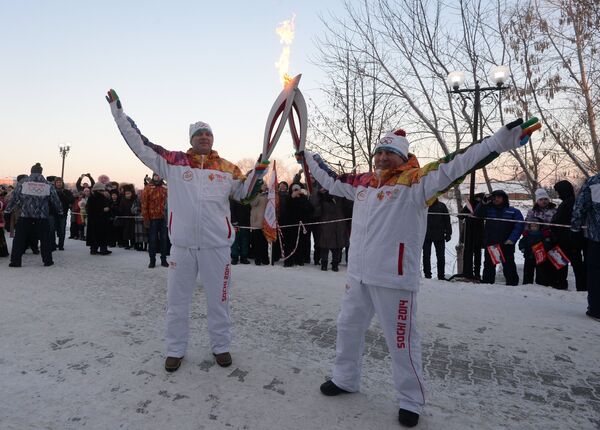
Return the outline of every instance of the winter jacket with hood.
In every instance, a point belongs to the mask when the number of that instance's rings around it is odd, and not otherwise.
[[[306,160],[311,172],[319,183],[333,195],[342,196],[354,201],[347,273],[347,282],[351,285],[367,284],[409,291],[417,291],[420,283],[420,260],[426,231],[428,204],[454,184],[460,183],[473,168],[482,166],[492,161],[507,146],[506,141],[515,137],[505,130],[475,145],[428,164],[421,168],[415,156],[410,154],[407,162],[396,168],[383,171],[378,175],[374,173],[335,175],[317,155],[305,150]]]
[[[550,223],[555,213],[556,213],[557,207],[554,203],[550,202],[547,206],[543,208],[536,203],[534,204],[533,208],[528,211],[525,219],[528,221],[538,219],[542,222],[546,223]]]
[[[49,205],[52,205],[58,215],[62,215],[63,209],[55,188],[39,173],[33,173],[18,183],[5,210],[8,213],[12,212],[13,208],[17,207],[21,208],[20,216],[26,218],[47,219],[49,215]]]
[[[570,225],[571,223],[573,208],[575,201],[575,195],[573,185],[567,180],[557,182],[554,186],[555,191],[556,190],[561,201],[551,221],[553,223],[566,225]],[[580,234],[581,237],[571,234],[569,227],[559,227],[553,226],[551,228],[553,235],[557,240],[560,246],[565,249],[569,249],[583,240],[583,236]]]
[[[63,211],[63,215],[67,215],[69,209],[73,203],[75,199],[72,192],[69,190],[64,188],[64,184],[61,188],[56,188],[57,194],[61,203]]]
[[[162,181],[159,183],[151,182],[145,186],[141,196],[141,214],[144,220],[144,221],[159,220],[164,219],[167,205],[168,192],[166,186],[162,185]]]
[[[158,145],[151,143],[139,130],[132,119],[128,117],[113,102],[111,109],[114,118],[123,137],[130,148],[146,166],[166,180],[169,185],[168,200],[169,212],[167,222],[170,240],[173,245],[188,248],[201,249],[231,246],[236,236],[230,221],[231,217],[229,200],[230,196],[236,200],[241,200],[250,195],[249,189],[254,171],[250,172],[247,180],[236,165],[220,157],[214,150],[204,157],[191,152],[169,151]]]
[[[319,191],[316,197],[314,206],[316,212],[320,214],[317,220],[326,223],[318,225],[319,231],[317,247],[331,249],[337,249],[347,247],[349,243],[350,229],[347,221],[339,222],[329,222],[349,217],[349,200],[331,195],[327,192]]]
[[[572,218],[572,229],[579,230],[584,223],[587,225],[586,237],[596,242],[600,242],[600,174],[597,175],[587,180],[582,187],[573,207]]]
[[[87,200],[86,209],[88,225],[86,239],[86,244],[89,246],[105,245],[110,233],[110,207],[111,203],[110,199],[106,197],[99,191],[94,191]]]
[[[449,213],[447,206],[438,200],[437,200],[429,207],[427,219],[427,227],[425,239],[431,241],[441,241],[446,239],[446,237],[450,237],[452,233],[451,221],[449,215],[436,215],[440,213]]]
[[[502,190],[496,190],[491,193],[491,197],[488,204],[480,203],[475,210],[475,216],[483,218],[488,218],[485,222],[484,245],[486,246],[500,244],[504,244],[508,239],[514,244],[516,244],[525,228],[523,223],[495,220],[490,218],[502,219],[514,221],[523,221],[522,213],[517,209],[510,206],[508,195]],[[500,206],[495,205],[491,202],[495,196],[499,196],[503,197],[503,202]]]

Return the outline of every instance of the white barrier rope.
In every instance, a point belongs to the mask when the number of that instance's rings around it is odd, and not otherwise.
[[[535,221],[521,220],[516,220],[488,217],[478,217],[469,213],[454,213],[456,212],[442,213],[428,212],[428,215],[454,216],[458,218],[467,218],[484,221],[497,221],[513,223],[532,224],[564,228],[571,228],[571,225]],[[297,224],[278,225],[279,228],[294,227],[327,224],[340,222],[351,221],[351,217],[327,221],[309,222],[311,223],[301,222]],[[143,216],[116,216],[112,219],[143,219]],[[263,229],[247,226],[236,226],[236,228],[252,230]],[[81,212],[71,212],[72,215],[81,215]],[[581,229],[586,229],[588,226],[582,226]],[[87,213],[82,215],[87,216]]]

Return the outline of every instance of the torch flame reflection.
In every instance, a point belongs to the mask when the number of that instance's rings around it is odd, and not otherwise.
[[[276,28],[276,32],[280,38],[280,42],[283,46],[283,48],[279,58],[275,65],[278,71],[281,81],[285,87],[292,79],[292,77],[288,75],[291,47],[295,34],[295,15],[293,15],[292,19],[281,22]]]

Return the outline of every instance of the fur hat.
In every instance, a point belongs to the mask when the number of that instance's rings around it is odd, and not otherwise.
[[[43,170],[43,169],[39,162],[37,163],[31,167],[31,174],[35,174],[36,173],[41,174]]]
[[[402,158],[407,159],[409,151],[409,143],[406,137],[406,133],[403,129],[399,129],[393,132],[388,132],[379,142],[375,148],[374,154],[381,150],[393,152],[401,156]]]
[[[190,142],[193,137],[196,134],[201,131],[207,131],[211,133],[212,135],[212,130],[209,124],[206,123],[201,121],[199,121],[195,123],[190,125],[189,132],[189,134]]]
[[[536,202],[541,199],[550,199],[547,191],[543,188],[540,188],[535,191],[535,198]]]
[[[96,182],[92,188],[92,191],[106,191],[106,187],[103,183],[99,182]]]

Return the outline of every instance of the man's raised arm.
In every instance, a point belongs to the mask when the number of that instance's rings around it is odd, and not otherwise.
[[[157,173],[162,177],[167,177],[167,159],[175,157],[178,153],[169,151],[161,147],[150,142],[146,137],[142,135],[132,119],[127,116],[123,111],[121,102],[115,90],[112,89],[108,91],[106,98],[110,106],[112,114],[123,137],[130,148],[143,163],[153,171]]]
[[[319,184],[324,188],[332,195],[344,197],[350,200],[355,200],[356,186],[361,175],[346,174],[338,176],[322,159],[318,154],[307,151],[302,151],[311,173]]]
[[[467,148],[451,154],[437,161],[428,164],[420,169],[420,184],[423,194],[423,200],[428,203],[451,187],[461,182],[467,174],[474,170],[481,168],[495,159],[503,152],[513,149],[517,149],[528,141],[532,133],[541,127],[536,117],[524,123],[521,118],[504,126],[490,137],[484,139],[481,143],[472,145]]]

